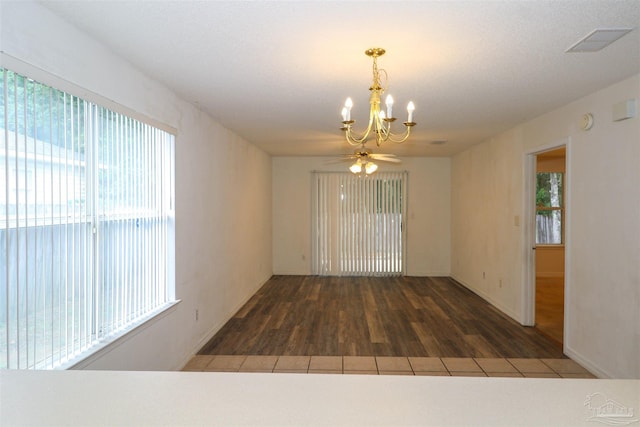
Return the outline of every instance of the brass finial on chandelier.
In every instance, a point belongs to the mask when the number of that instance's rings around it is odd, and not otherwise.
[[[353,105],[352,99],[348,97],[342,110],[343,126],[341,129],[345,132],[347,142],[352,145],[364,145],[367,141],[372,131],[375,135],[376,144],[379,146],[384,142],[389,141],[396,143],[402,143],[409,137],[412,127],[417,124],[413,121],[413,112],[415,109],[413,102],[409,102],[407,106],[408,117],[407,121],[403,123],[406,128],[402,135],[394,135],[391,131],[391,124],[398,119],[392,116],[393,99],[389,94],[385,100],[386,108],[386,112],[380,109],[381,97],[386,89],[382,84],[381,79],[381,74],[384,74],[386,83],[387,74],[385,70],[379,70],[377,66],[377,58],[385,54],[385,49],[381,48],[370,48],[365,51],[365,54],[373,59],[373,81],[371,86],[369,123],[367,129],[359,136],[355,135],[353,131],[352,126],[355,121],[351,119],[351,109]]]

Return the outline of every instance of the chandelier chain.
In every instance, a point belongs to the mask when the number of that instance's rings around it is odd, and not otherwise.
[[[373,84],[370,90],[380,90],[380,93],[383,93],[386,89],[388,81],[388,75],[385,69],[379,69],[377,65],[377,57],[373,57]],[[382,72],[384,75],[384,85],[382,84],[381,77]]]

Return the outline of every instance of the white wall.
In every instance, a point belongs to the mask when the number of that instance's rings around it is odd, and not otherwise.
[[[611,118],[612,106],[619,102],[640,97],[640,74],[632,77],[528,122],[455,156],[452,163],[452,275],[518,320],[522,320],[522,268],[525,258],[523,216],[523,175],[525,154],[561,141],[570,141],[567,157],[569,190],[567,197],[567,291],[565,297],[565,353],[601,376],[616,378],[640,378],[640,237],[640,121],[638,117],[615,123]],[[582,115],[590,111],[596,121],[591,131],[582,131],[579,126]]]
[[[512,317],[519,319],[522,269],[521,245],[522,201],[521,193],[522,185],[522,152],[519,132],[515,129],[453,157],[452,166],[452,277],[470,288]]]
[[[403,162],[399,165],[382,164],[379,170],[407,170],[409,174],[408,190],[407,235],[407,274],[411,276],[449,276],[450,270],[450,158],[402,158]],[[348,163],[338,164],[327,164],[332,158],[312,157],[274,157],[272,161],[273,179],[273,269],[275,274],[311,274],[311,196],[311,172],[315,170],[330,171],[347,171]]]
[[[35,74],[40,69],[57,76],[177,130],[176,147],[176,297],[182,300],[175,309],[83,364],[88,369],[111,369],[162,370],[179,369],[271,275],[271,161],[268,155],[221,126],[201,111],[179,98],[165,87],[139,72],[128,63],[86,35],[58,18],[40,5],[29,2],[0,2],[2,52],[27,63]],[[195,320],[195,309],[199,309],[199,322]]]

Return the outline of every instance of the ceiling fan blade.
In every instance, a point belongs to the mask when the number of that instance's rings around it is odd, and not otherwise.
[[[377,161],[395,163],[399,163],[403,162],[399,159],[397,158],[376,158],[375,160]]]
[[[344,156],[346,157],[338,158],[325,162],[325,164],[335,164],[345,162],[351,162],[355,160],[357,158],[354,156]]]
[[[396,155],[382,154],[373,154],[369,155],[369,157],[375,160],[382,161],[399,163],[402,161],[396,157],[394,156]]]

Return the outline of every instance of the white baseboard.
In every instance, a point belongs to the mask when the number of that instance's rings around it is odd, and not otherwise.
[[[413,277],[450,277],[451,273],[449,271],[445,272],[431,271],[424,272],[418,271],[407,271],[404,276]]]
[[[590,360],[574,350],[565,342],[563,351],[565,355],[566,355],[586,369],[595,376],[600,379],[613,379],[614,376],[598,367],[597,365]]]

